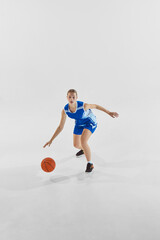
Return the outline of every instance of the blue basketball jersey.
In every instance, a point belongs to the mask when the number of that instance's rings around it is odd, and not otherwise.
[[[68,116],[69,117],[73,119],[75,119],[75,124],[79,126],[84,126],[85,124],[90,122],[91,123],[94,125],[98,124],[97,123],[97,120],[95,115],[93,113],[91,109],[85,110],[84,109],[84,102],[80,101],[77,101],[76,111],[74,113],[70,112],[69,105],[69,103],[64,106],[64,110],[65,112]]]

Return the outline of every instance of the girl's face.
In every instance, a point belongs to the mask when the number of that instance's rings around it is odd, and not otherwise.
[[[67,99],[69,103],[69,104],[74,105],[75,104],[77,100],[77,96],[76,93],[68,93],[67,98]]]

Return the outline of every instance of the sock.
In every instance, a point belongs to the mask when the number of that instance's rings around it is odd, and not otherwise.
[[[88,163],[93,164],[93,162],[92,161],[88,161]]]

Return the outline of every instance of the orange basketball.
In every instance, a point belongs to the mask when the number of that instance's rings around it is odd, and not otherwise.
[[[56,165],[55,161],[51,158],[47,157],[48,158],[43,159],[41,163],[41,167],[43,171],[47,172],[51,172],[55,169]]]

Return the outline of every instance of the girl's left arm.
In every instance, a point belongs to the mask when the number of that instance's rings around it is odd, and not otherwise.
[[[103,111],[109,115],[114,118],[119,116],[120,115],[116,112],[111,112],[103,107],[99,105],[95,104],[90,104],[84,103],[84,110],[93,109],[97,109]]]

